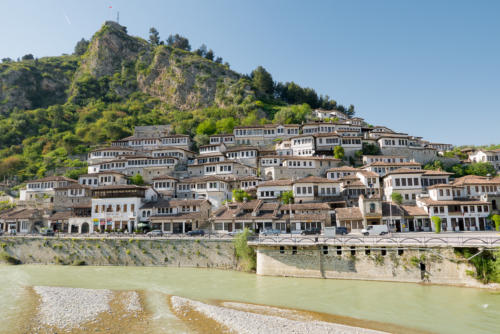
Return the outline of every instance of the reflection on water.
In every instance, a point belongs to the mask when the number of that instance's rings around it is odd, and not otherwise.
[[[146,305],[153,314],[153,325],[161,332],[173,333],[186,332],[187,328],[171,314],[164,294],[175,295],[201,300],[229,300],[295,308],[396,324],[441,333],[500,333],[500,294],[494,292],[468,288],[416,285],[418,284],[334,280],[263,277],[238,272],[202,269],[143,267],[81,267],[24,265],[20,266],[0,266],[0,276],[2,280],[0,287],[0,333],[7,333],[23,321],[23,309],[25,305],[24,286],[40,285],[123,290],[145,290]]]

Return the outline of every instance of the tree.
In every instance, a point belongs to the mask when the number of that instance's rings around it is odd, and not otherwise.
[[[159,33],[156,28],[152,27],[151,27],[149,31],[149,41],[152,45],[156,46],[160,45],[160,38]]]
[[[251,197],[247,192],[242,189],[233,189],[232,194],[232,198],[234,202],[240,202],[247,201],[251,199]]]
[[[495,229],[496,231],[500,231],[500,215],[496,214],[494,214],[491,218],[491,219],[494,223],[495,225]]]
[[[272,77],[270,73],[261,66],[259,66],[254,70],[252,71],[251,75],[252,83],[258,94],[263,95],[272,95],[274,92],[274,82]]]
[[[136,174],[130,178],[130,181],[132,184],[140,186],[144,184],[144,182],[143,178],[141,174]]]
[[[294,198],[293,191],[289,190],[291,191],[286,191],[282,193],[281,192],[280,199],[282,203],[283,204],[293,204],[294,202]]]
[[[236,124],[236,123],[233,117],[229,117],[218,120],[216,123],[216,133],[223,134],[228,134],[233,133],[233,130]]]
[[[403,201],[403,197],[400,193],[396,192],[393,192],[391,195],[391,201],[397,204],[397,205],[401,205]]]
[[[82,38],[81,40],[76,43],[74,50],[74,55],[80,56],[84,54],[87,50],[90,43],[89,41]]]
[[[205,44],[202,44],[198,49],[194,51],[197,55],[201,57],[205,57],[205,56],[207,52],[207,48]]]
[[[12,62],[12,59],[8,57],[4,58],[2,58],[2,63],[8,63]]]
[[[349,117],[353,117],[355,113],[355,109],[354,105],[351,104],[347,110],[345,112]]]
[[[378,145],[371,143],[363,143],[362,146],[362,154],[365,155],[380,155],[381,153],[380,147]]]
[[[442,221],[440,217],[436,216],[432,216],[431,219],[434,224],[435,233],[440,233],[441,231],[441,223]]]
[[[10,156],[0,161],[0,177],[4,177],[16,174],[17,171],[25,166],[24,162],[20,156]]]
[[[335,146],[334,149],[334,157],[337,159],[343,159],[345,155],[344,148],[341,146]]]
[[[31,54],[27,54],[23,56],[22,59],[23,61],[28,60],[33,60],[34,58],[35,57]]]
[[[494,166],[491,163],[487,162],[480,162],[476,163],[473,163],[466,167],[465,172],[468,175],[473,175],[486,176],[489,174],[493,176],[496,175],[496,171]]]
[[[216,124],[214,120],[212,119],[207,119],[200,123],[196,129],[196,134],[200,134],[211,135],[215,133],[217,128],[216,129]]]
[[[169,46],[176,48],[182,49],[187,51],[191,51],[191,47],[187,38],[177,34],[174,35],[169,35],[169,36],[166,41]]]
[[[207,51],[205,55],[205,58],[210,60],[213,61],[214,59],[214,53],[212,49],[211,49]]]
[[[215,59],[215,63],[222,64],[223,60],[223,58],[222,57],[218,57]]]
[[[66,177],[77,180],[78,179],[80,175],[86,174],[88,172],[88,168],[86,167],[81,167],[83,168],[74,169],[67,171],[65,174]]]

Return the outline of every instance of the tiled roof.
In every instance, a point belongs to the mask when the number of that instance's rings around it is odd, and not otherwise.
[[[293,181],[293,184],[306,183],[338,183],[339,181],[316,176],[309,176]]]
[[[450,205],[486,205],[490,204],[489,202],[485,202],[476,200],[451,200],[435,201],[429,198],[421,198],[417,201],[419,201],[429,206]]]
[[[491,178],[480,176],[472,175],[468,175],[455,179],[453,183],[453,184],[457,186],[474,185],[500,185],[500,177],[495,177]]]
[[[196,206],[200,205],[204,203],[211,203],[207,200],[201,199],[159,199],[161,200],[153,201],[144,204],[141,208],[142,209],[153,208],[157,207],[158,208],[166,208],[182,206]]]
[[[437,170],[425,170],[424,174],[422,175],[427,176],[442,176],[453,175],[453,173],[445,172],[447,171]]]
[[[357,207],[350,207],[346,208],[339,208],[335,209],[337,219],[342,220],[360,220],[364,219],[359,208]]]
[[[282,180],[272,180],[266,181],[259,183],[258,187],[273,186],[290,186],[292,185],[294,181],[290,179],[286,179]]]
[[[424,174],[425,172],[424,170],[418,169],[402,168],[398,168],[398,169],[391,171],[386,174],[386,176],[392,175],[403,174]]]

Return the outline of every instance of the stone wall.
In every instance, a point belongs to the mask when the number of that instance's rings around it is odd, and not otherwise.
[[[414,160],[419,163],[424,164],[433,161],[437,159],[437,151],[433,149],[416,147],[382,147],[381,151],[383,155],[392,155],[403,156],[407,157],[411,160]]]
[[[419,283],[424,282],[439,284],[461,285],[478,287],[483,285],[466,273],[475,271],[474,267],[462,262],[454,262],[457,258],[451,248],[430,248],[423,250],[402,249],[402,253],[398,253],[398,248],[385,248],[385,255],[382,255],[382,248],[371,248],[369,254],[365,254],[365,246],[352,249],[348,247],[339,249],[335,246],[329,246],[326,250],[322,244],[310,246],[297,247],[295,255],[292,248],[288,246],[281,250],[279,246],[272,247],[268,246],[257,246],[257,275],[327,278],[409,282]]]
[[[203,239],[181,240],[170,240],[160,239],[154,240],[134,238],[107,239],[91,238],[67,238],[61,239],[48,237],[41,238],[0,237],[0,253],[6,254],[18,260],[23,264],[51,264],[74,265],[78,264],[97,265],[156,266],[191,267],[205,267],[227,269],[237,269],[237,263],[234,253],[234,248],[231,241],[216,241]]]

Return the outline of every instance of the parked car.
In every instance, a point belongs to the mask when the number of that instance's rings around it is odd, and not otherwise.
[[[41,235],[46,236],[54,236],[55,234],[53,229],[42,229],[41,231]]]
[[[160,230],[153,230],[147,233],[148,236],[155,236],[159,237],[163,236],[163,232]]]
[[[321,234],[321,229],[319,228],[310,228],[312,229],[307,229],[302,231],[301,234],[304,235],[314,235]]]
[[[268,235],[277,235],[281,234],[281,230],[277,229],[269,229],[262,231],[260,234],[267,236]]]
[[[205,231],[203,230],[193,230],[186,233],[186,234],[190,236],[195,236],[200,235],[198,236],[203,236],[205,235]]]
[[[361,232],[364,236],[373,235],[384,235],[388,233],[389,231],[387,225],[371,225],[366,228],[367,229],[362,229]]]
[[[349,233],[346,227],[336,227],[336,229],[335,233],[339,235],[345,235]]]

